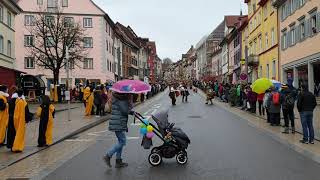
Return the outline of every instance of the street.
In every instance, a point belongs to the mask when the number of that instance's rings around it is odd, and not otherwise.
[[[252,180],[294,180],[296,179],[313,180],[318,178],[318,172],[320,165],[296,152],[266,135],[258,129],[249,125],[246,120],[215,105],[212,106],[204,104],[204,99],[197,94],[191,93],[188,103],[181,103],[181,98],[177,98],[177,106],[172,107],[166,91],[165,93],[159,95],[149,102],[141,105],[136,110],[147,116],[158,109],[165,108],[170,108],[169,121],[175,123],[177,127],[182,128],[191,139],[191,143],[187,149],[189,160],[187,165],[181,166],[177,164],[175,158],[171,159],[164,159],[163,163],[158,167],[151,167],[147,160],[150,150],[145,150],[140,146],[141,140],[139,133],[139,126],[133,123],[132,118],[129,123],[129,131],[127,135],[127,144],[124,149],[123,155],[124,161],[129,163],[129,167],[121,169],[108,168],[102,158],[105,152],[116,141],[113,133],[106,131],[107,126],[103,124],[88,131],[91,132],[70,139],[70,141],[86,144],[95,137],[95,142],[86,149],[74,157],[62,163],[55,169],[48,171],[48,176],[44,178],[49,180],[62,179],[91,179],[89,180],[100,179],[185,179]],[[154,137],[154,145],[160,145],[161,143],[158,138]],[[114,165],[114,158],[112,162]]]

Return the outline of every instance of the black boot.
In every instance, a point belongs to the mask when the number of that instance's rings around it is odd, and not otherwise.
[[[112,160],[110,159],[112,158],[107,155],[106,154],[103,158],[104,160],[107,165],[107,166],[112,167],[110,160]]]
[[[116,159],[116,163],[115,168],[120,168],[129,166],[128,165],[128,163],[126,163],[122,162],[122,159]]]

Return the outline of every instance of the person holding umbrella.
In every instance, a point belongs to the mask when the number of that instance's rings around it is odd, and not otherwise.
[[[150,86],[141,81],[135,80],[124,80],[116,83],[112,86],[111,90],[113,91],[112,98],[112,105],[111,118],[109,121],[109,131],[114,132],[117,138],[118,143],[114,145],[109,149],[107,151],[103,158],[107,165],[107,166],[112,167],[111,162],[112,156],[116,153],[116,161],[115,168],[120,168],[127,167],[128,163],[123,162],[122,157],[122,153],[123,149],[126,144],[126,136],[125,132],[128,132],[128,116],[134,113],[132,110],[133,106],[133,94],[138,94],[147,92],[151,90]]]

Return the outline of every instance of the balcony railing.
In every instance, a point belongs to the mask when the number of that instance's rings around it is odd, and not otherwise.
[[[248,56],[248,66],[258,66],[259,64],[259,56],[257,55],[252,54]]]

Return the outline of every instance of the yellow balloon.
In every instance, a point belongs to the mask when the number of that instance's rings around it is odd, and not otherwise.
[[[150,125],[147,126],[147,131],[150,132],[152,132],[154,128]]]

